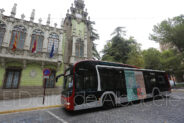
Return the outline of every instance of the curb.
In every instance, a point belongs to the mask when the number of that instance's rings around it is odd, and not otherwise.
[[[53,106],[48,106],[38,107],[23,109],[12,110],[4,111],[0,112],[0,114],[4,114],[15,113],[22,112],[31,111],[44,109],[54,108],[61,107],[64,105],[51,105]]]
[[[172,92],[184,92],[184,89],[173,89]]]

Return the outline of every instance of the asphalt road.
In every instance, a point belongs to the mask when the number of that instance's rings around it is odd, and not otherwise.
[[[184,92],[174,92],[172,96],[169,98],[165,98],[153,101],[151,100],[147,100],[144,102],[134,102],[134,104],[123,104],[123,106],[107,110],[103,110],[102,108],[99,108],[74,112],[68,112],[66,111],[62,108],[58,108],[43,110],[32,111],[28,112],[16,113],[12,114],[0,115],[0,123],[59,123],[63,122],[70,123],[87,123],[85,122],[94,123],[127,123],[184,123]]]

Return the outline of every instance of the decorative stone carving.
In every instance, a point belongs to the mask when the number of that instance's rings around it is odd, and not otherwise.
[[[5,67],[5,59],[3,58],[1,58],[1,63],[2,67]]]
[[[35,9],[33,9],[31,14],[30,21],[33,22],[35,17]]]
[[[38,20],[40,25],[42,22],[42,18],[38,18],[40,19]]]
[[[56,28],[57,27],[57,23],[54,23],[54,27]]]
[[[4,8],[0,9],[0,15],[1,15],[6,11],[3,9]]]
[[[14,17],[15,17],[16,13],[16,9],[17,5],[15,2],[11,12],[11,16]]]
[[[66,51],[66,57],[68,57],[69,58],[62,57],[63,55],[62,53],[64,49],[62,51],[62,45],[66,46],[71,45],[73,45],[70,49],[76,47],[73,44],[74,40],[74,36],[75,38],[79,37],[83,39],[83,40],[88,38],[91,30],[88,29],[91,23],[87,20],[87,16],[85,16],[85,13],[87,13],[87,9],[83,10],[84,8],[84,1],[82,0],[75,0],[77,3],[77,7],[75,3],[71,5],[72,7],[71,11],[67,9],[67,15],[66,19],[62,19],[60,27],[57,28],[57,23],[54,23],[54,27],[49,26],[51,23],[51,18],[49,13],[47,20],[46,25],[42,24],[42,19],[40,18],[38,23],[34,23],[35,15],[35,9],[32,10],[30,18],[30,22],[25,20],[25,16],[23,13],[21,16],[21,20],[16,18],[15,18],[17,6],[15,3],[11,11],[11,16],[2,16],[4,9],[0,9],[0,17],[2,21],[6,23],[6,28],[5,39],[2,43],[2,47],[0,49],[0,55],[2,56],[0,59],[4,57],[5,61],[8,59],[13,60],[17,60],[24,64],[24,60],[27,62],[35,62],[40,63],[44,62],[48,64],[54,64],[57,66],[58,62],[62,63],[64,59],[68,59],[66,63],[69,63],[69,60],[71,56],[70,51]],[[13,52],[9,46],[10,42],[12,43],[11,39],[12,35],[12,30],[15,25],[23,25],[27,28],[26,36],[24,44],[24,49],[18,49],[18,48]],[[34,54],[31,51],[30,44],[33,45],[32,43],[32,39],[33,31],[36,29],[40,29],[44,33],[43,38],[43,42],[42,51]],[[59,34],[59,48],[58,53],[54,54],[54,57],[50,58],[49,57],[49,52],[47,52],[48,45],[48,40],[49,34],[53,32]],[[88,25],[86,29],[87,30],[80,29],[80,31],[78,31],[77,26],[78,28],[77,23],[72,25],[70,21],[74,19],[76,19],[78,23],[83,22],[87,25]],[[73,61],[72,63],[75,62],[79,60],[79,58],[75,59],[74,60],[75,55],[76,54],[72,55]],[[19,45],[18,42],[20,41],[17,41],[17,46]],[[76,13],[78,14],[76,17]],[[72,26],[72,28],[69,27]],[[65,40],[62,39],[65,38]],[[84,45],[87,46],[87,44]],[[90,21],[90,16],[89,19]],[[72,30],[69,29],[74,29]]]
[[[34,69],[32,70],[31,71],[29,74],[31,78],[35,78],[37,75],[37,73]]]
[[[61,24],[61,28],[63,28],[64,24],[64,18],[62,18]]]
[[[10,49],[5,51],[7,51],[7,54],[11,55],[15,55],[13,56],[17,55],[20,56],[24,55],[24,52],[22,50],[18,50],[18,49],[14,51],[13,51]]]
[[[32,53],[31,51],[28,53],[30,57],[38,58],[42,58],[42,54],[44,54],[40,52],[34,53]]]
[[[23,67],[25,70],[27,63],[27,61],[25,60],[23,60]]]
[[[23,19],[24,21],[25,16],[23,13],[21,16],[22,21]]]
[[[51,14],[48,14],[47,23],[47,25],[50,25],[50,20]]]
[[[46,62],[42,62],[41,66],[42,68],[43,69],[44,69],[45,63]]]

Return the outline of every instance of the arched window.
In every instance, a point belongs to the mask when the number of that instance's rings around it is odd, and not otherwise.
[[[84,57],[84,42],[80,39],[79,38],[76,42],[75,47],[75,53],[77,57]]]
[[[0,22],[0,46],[2,46],[2,44],[4,37],[6,29],[6,25],[1,21]]]
[[[15,25],[17,26],[14,26],[12,33],[12,35],[10,43],[10,48],[12,48],[15,41],[16,39],[16,48],[19,49],[23,49],[24,48],[24,44],[26,36],[26,31],[27,31],[25,27],[20,25]],[[16,36],[17,38],[18,39],[15,38]]]
[[[59,37],[56,33],[52,33],[49,35],[49,39],[47,40],[49,40],[48,45],[48,52],[51,52],[53,44],[54,46],[54,53],[57,53],[58,51],[59,41]]]
[[[44,35],[43,31],[37,29],[35,30],[34,30],[32,35],[30,49],[31,51],[34,46],[34,42],[36,42],[36,50],[37,52],[41,52],[42,50],[43,45]]]

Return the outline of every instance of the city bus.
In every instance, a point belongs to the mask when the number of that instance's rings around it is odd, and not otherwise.
[[[93,61],[87,60],[89,61],[81,61],[71,66],[65,71],[64,78],[63,87],[61,95],[61,101],[64,106],[66,110],[72,111],[85,109],[99,107],[111,108],[118,104],[126,102],[130,102],[163,95],[163,96],[167,96],[171,93],[171,89],[167,75],[165,71],[145,69],[143,69],[125,64],[114,63],[99,61]]]

